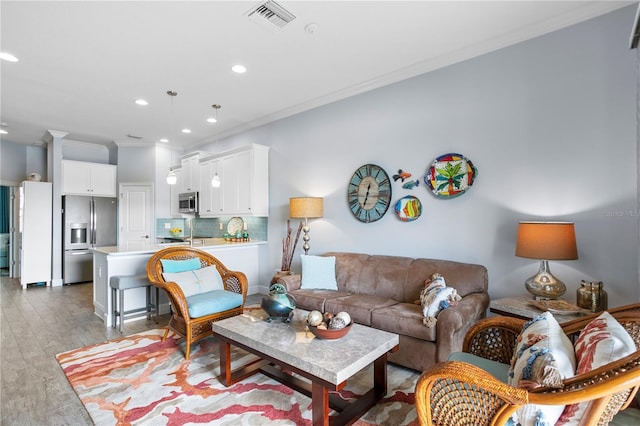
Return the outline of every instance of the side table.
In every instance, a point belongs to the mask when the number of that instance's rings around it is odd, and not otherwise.
[[[530,304],[529,302],[534,299],[530,296],[516,296],[514,297],[509,297],[493,300],[490,303],[490,312],[501,315],[528,320],[540,315],[545,312]],[[578,313],[566,314],[553,314],[554,318],[561,324],[569,322],[587,314],[579,312]]]

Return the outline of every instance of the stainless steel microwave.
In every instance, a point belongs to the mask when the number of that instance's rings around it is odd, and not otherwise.
[[[198,201],[198,192],[190,192],[188,193],[180,193],[179,196],[179,209],[178,209],[180,213],[198,213],[199,204]]]

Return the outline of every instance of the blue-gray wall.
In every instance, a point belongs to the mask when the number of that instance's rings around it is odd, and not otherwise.
[[[517,223],[522,220],[541,219],[575,221],[579,254],[578,261],[551,262],[551,270],[568,285],[568,300],[573,300],[581,279],[603,280],[613,306],[639,300],[638,267],[638,210],[636,132],[638,57],[627,45],[636,8],[629,7],[578,25],[254,129],[200,149],[213,151],[251,143],[270,145],[270,264],[275,269],[280,261],[280,242],[285,233],[289,196],[324,196],[324,218],[311,221],[311,254],[337,250],[447,259],[484,264],[489,269],[491,297],[523,294],[523,281],[538,270],[538,261],[514,257]],[[405,195],[415,195],[422,201],[424,211],[418,221],[403,223],[391,211],[377,223],[363,224],[353,218],[346,204],[346,187],[352,173],[363,163],[378,163],[390,174],[401,168],[421,180],[434,157],[453,151],[470,157],[480,172],[471,191],[453,200],[436,199],[423,184],[411,192],[394,183],[394,201]]]

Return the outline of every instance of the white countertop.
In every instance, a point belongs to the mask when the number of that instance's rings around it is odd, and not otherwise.
[[[189,246],[189,242],[167,243],[158,244],[150,241],[152,240],[145,240],[141,241],[133,241],[122,245],[114,246],[97,247],[92,249],[95,252],[111,255],[151,254],[170,246]],[[258,245],[267,244],[267,241],[255,240],[244,242],[232,242],[226,241],[222,238],[194,238],[194,242],[193,247],[200,249],[208,249],[238,247],[252,245]],[[197,241],[203,243],[194,243]]]

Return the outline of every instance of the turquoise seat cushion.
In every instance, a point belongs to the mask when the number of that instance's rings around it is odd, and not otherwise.
[[[509,365],[486,359],[472,354],[461,352],[455,352],[450,354],[447,360],[465,362],[476,366],[485,371],[504,383],[508,383],[508,375]]]
[[[215,290],[210,292],[196,294],[186,298],[188,305],[189,313],[191,318],[197,318],[208,315],[222,312],[239,307],[243,304],[243,299],[241,294],[236,293],[224,290]]]
[[[195,257],[187,259],[181,260],[160,259],[163,268],[163,272],[168,273],[176,273],[194,270],[201,268],[201,264],[199,258]]]

